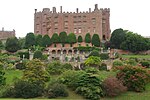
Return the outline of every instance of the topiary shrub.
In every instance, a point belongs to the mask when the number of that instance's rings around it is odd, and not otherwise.
[[[25,64],[21,62],[20,62],[15,65],[16,69],[22,70],[25,69]]]
[[[126,91],[127,89],[127,87],[123,86],[122,82],[117,79],[118,78],[112,77],[108,77],[110,78],[105,79],[102,84],[103,88],[104,92],[105,90],[105,95],[111,97],[117,96]]]
[[[95,50],[94,50],[89,54],[89,58],[91,56],[95,56],[100,57],[99,51]]]
[[[139,92],[141,92],[145,90],[145,86],[149,81],[150,76],[149,75],[146,70],[141,68],[141,67],[136,66],[136,67],[129,66],[125,66],[124,68],[120,70],[117,74],[117,78],[122,81],[125,86],[127,86],[128,90]]]
[[[106,63],[102,63],[99,67],[99,70],[107,70],[107,64]]]
[[[120,60],[115,60],[113,63],[113,69],[119,69],[117,67],[123,66],[125,64]]]
[[[150,62],[148,61],[141,61],[140,63],[143,67],[148,68],[150,68]]]
[[[106,60],[109,59],[109,54],[107,53],[102,53],[101,52],[100,57],[102,60]]]
[[[36,50],[33,56],[34,59],[37,59],[35,58],[40,59],[42,58],[42,52],[38,50],[37,52]]]
[[[68,92],[66,88],[63,84],[57,83],[53,84],[49,84],[48,88],[47,89],[47,94],[48,98],[52,98],[61,97],[67,97],[68,96]]]

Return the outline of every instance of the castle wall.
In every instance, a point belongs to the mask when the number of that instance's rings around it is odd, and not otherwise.
[[[15,37],[15,30],[11,31],[5,31],[3,27],[2,30],[0,32],[0,40],[6,40],[8,38]]]
[[[76,34],[76,36],[78,36],[80,35],[84,38],[87,32],[91,34],[91,36],[96,33],[97,34],[99,35],[101,40],[106,40],[110,38],[110,29],[109,18],[109,14],[110,10],[106,8],[104,9],[98,9],[98,5],[96,3],[94,11],[90,11],[92,10],[90,8],[89,11],[85,12],[79,12],[78,8],[77,7],[76,12],[63,12],[62,9],[62,5],[60,8],[60,12],[57,12],[55,7],[53,7],[52,11],[48,8],[43,8],[43,9],[42,13],[41,11],[37,12],[37,10],[35,10],[34,17],[34,33],[36,34],[40,34],[44,35],[47,34],[51,37],[54,33],[58,33],[58,34],[63,31],[64,31],[69,34],[70,33],[72,32]]]

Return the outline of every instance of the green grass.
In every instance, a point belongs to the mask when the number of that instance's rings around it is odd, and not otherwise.
[[[14,79],[21,78],[23,74],[24,73],[20,70],[6,70],[5,73],[6,80],[6,84],[10,84],[14,82],[16,80]]]
[[[126,58],[134,57],[142,59],[150,59],[150,55],[121,55],[121,57]]]

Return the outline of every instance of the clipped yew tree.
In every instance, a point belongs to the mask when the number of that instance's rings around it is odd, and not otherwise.
[[[59,34],[60,42],[60,43],[64,44],[67,43],[67,33],[66,32],[62,32]]]
[[[35,39],[35,37],[33,33],[27,33],[25,40],[25,48],[28,48],[36,44]]]
[[[78,36],[78,41],[79,43],[83,42],[82,36],[80,36],[82,35]]]
[[[100,47],[100,39],[98,34],[94,34],[92,37],[92,45],[97,46],[95,47]]]
[[[57,33],[54,33],[51,38],[52,43],[59,43],[60,42],[60,38]]]
[[[52,43],[51,38],[50,40],[49,34],[48,36],[47,34],[43,36],[42,41],[42,45],[43,47],[47,47],[51,45]]]
[[[72,43],[73,44],[77,42],[76,37],[74,33],[70,33],[68,36],[68,41],[72,47]]]
[[[35,52],[33,56],[34,59],[41,59],[42,57],[42,52],[38,50],[36,51]]]
[[[85,42],[87,43],[91,43],[91,37],[90,33],[87,33],[85,36]]]
[[[43,35],[39,34],[36,36],[35,37],[36,46],[42,46],[42,36]]]

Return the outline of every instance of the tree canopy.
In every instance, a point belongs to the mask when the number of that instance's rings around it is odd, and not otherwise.
[[[15,52],[20,49],[20,47],[18,39],[15,37],[11,37],[13,38],[9,38],[6,40],[6,44],[5,49],[10,52]]]
[[[79,43],[83,42],[82,36],[80,36],[82,35],[78,36],[78,41]]]
[[[76,37],[74,33],[70,33],[68,36],[68,41],[71,45],[72,44],[77,42]]]
[[[92,45],[96,46],[97,47],[101,46],[100,45],[100,39],[98,34],[94,34],[92,38]]]
[[[43,35],[39,34],[36,36],[35,37],[36,46],[39,46],[37,45],[42,46],[42,36]]]
[[[87,33],[85,37],[85,42],[87,43],[91,43],[91,37],[90,33]]]
[[[49,36],[47,34],[43,36],[42,41],[42,46],[45,47],[49,46],[53,43],[52,42]]]
[[[33,33],[27,33],[25,41],[25,46],[26,48],[30,48],[32,46],[36,44],[35,39],[35,37]]]
[[[59,43],[60,42],[60,38],[57,33],[54,33],[51,38],[52,43]]]
[[[60,42],[63,44],[67,43],[67,33],[66,32],[62,32],[59,34]]]

